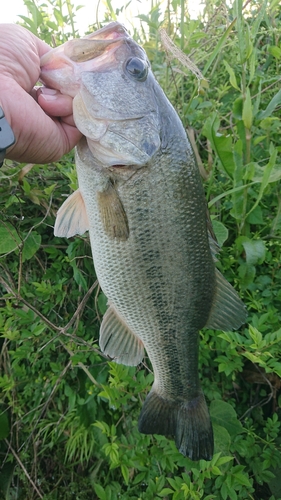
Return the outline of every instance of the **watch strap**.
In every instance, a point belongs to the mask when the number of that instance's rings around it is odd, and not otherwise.
[[[4,158],[6,154],[6,149],[13,145],[15,142],[15,137],[13,131],[11,127],[7,121],[3,110],[1,106],[0,107],[0,168],[3,164]]]

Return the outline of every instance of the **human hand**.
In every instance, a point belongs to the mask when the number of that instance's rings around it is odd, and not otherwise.
[[[4,110],[6,119],[12,128],[17,142],[7,150],[6,157],[21,162],[45,163],[55,161],[59,159],[73,148],[82,136],[75,126],[72,115],[72,98],[61,94],[57,91],[40,87],[36,90],[33,86],[38,82],[40,71],[40,57],[52,48],[24,28],[15,24],[0,24],[0,105]]]

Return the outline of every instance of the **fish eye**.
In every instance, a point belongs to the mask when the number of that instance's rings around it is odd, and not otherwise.
[[[133,58],[128,59],[125,65],[125,69],[129,74],[131,76],[135,79],[139,81],[143,81],[147,78],[148,68],[146,62],[136,57],[131,57]]]

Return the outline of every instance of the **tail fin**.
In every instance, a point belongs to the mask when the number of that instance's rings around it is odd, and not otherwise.
[[[181,402],[164,399],[152,390],[147,397],[144,403],[139,419],[138,427],[140,432],[146,434],[158,434],[170,437],[174,437],[177,448],[184,455],[195,461],[200,459],[211,460],[214,446],[213,431],[207,406],[203,393],[199,393],[197,397],[190,401],[185,401]]]

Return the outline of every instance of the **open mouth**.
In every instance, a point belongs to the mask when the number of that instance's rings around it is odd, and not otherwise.
[[[52,88],[57,88],[63,93],[75,96],[79,87],[81,72],[105,70],[112,67],[116,63],[115,56],[115,52],[124,42],[129,36],[124,26],[117,22],[113,22],[103,28],[80,39],[69,40],[64,44],[43,55],[40,62],[41,69],[40,80],[43,84]]]

